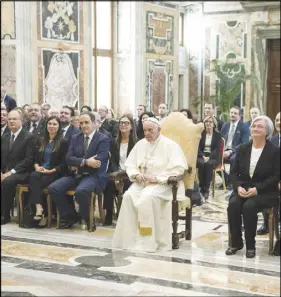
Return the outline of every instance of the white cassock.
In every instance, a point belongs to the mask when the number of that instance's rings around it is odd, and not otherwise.
[[[127,249],[154,252],[158,249],[165,250],[172,250],[172,214],[171,210],[172,192],[172,188],[167,183],[169,177],[183,174],[187,167],[187,161],[183,152],[178,144],[161,134],[154,143],[150,143],[145,139],[140,140],[134,147],[127,158],[125,165],[126,171],[131,181],[134,182],[124,194],[122,204],[113,239],[113,248]],[[158,183],[144,185],[137,182],[134,176],[143,173],[150,173],[156,176]],[[183,180],[179,184],[177,198],[179,200],[185,200],[185,190]]]

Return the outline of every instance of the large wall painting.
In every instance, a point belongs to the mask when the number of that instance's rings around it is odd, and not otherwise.
[[[1,1],[1,39],[14,39],[16,38],[15,25],[15,2],[13,1]]]
[[[68,105],[74,107],[78,103],[79,93],[79,73],[80,67],[79,63],[80,57],[80,51],[63,52],[54,50],[42,49],[42,56],[43,76],[44,80],[43,89],[43,102],[49,103],[52,107],[60,108],[64,105]]]
[[[8,94],[12,96],[12,97],[16,99],[16,46],[14,45],[1,45],[1,85],[6,87],[7,93]]]
[[[148,11],[146,13],[146,53],[165,55],[174,55],[174,16],[163,14],[158,12]]]
[[[79,17],[79,1],[40,1],[41,8],[40,16],[41,28],[41,39],[46,40],[57,40],[66,42],[79,43],[79,26],[80,22]]]
[[[153,113],[158,114],[158,107],[160,103],[167,103],[170,110],[173,105],[173,61],[169,61],[149,59],[147,60],[146,79],[146,104],[147,108],[153,112]]]

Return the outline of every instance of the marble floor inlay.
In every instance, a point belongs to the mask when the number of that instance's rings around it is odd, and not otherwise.
[[[111,244],[115,228],[98,226],[97,231],[92,233],[82,230],[78,224],[73,230],[41,229],[23,229],[18,227],[14,220],[10,223],[1,227],[1,292],[3,296],[280,296],[280,257],[268,256],[268,235],[257,236],[257,256],[253,259],[246,259],[245,250],[241,250],[235,255],[228,257],[224,253],[228,243],[226,218],[227,196],[217,188],[215,197],[199,207],[193,207],[193,232],[191,241],[181,240],[179,250],[151,253],[127,251],[112,249]],[[179,229],[184,228],[184,222],[180,222]],[[261,215],[258,223],[261,224]]]

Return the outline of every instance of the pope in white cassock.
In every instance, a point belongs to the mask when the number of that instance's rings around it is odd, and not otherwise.
[[[167,183],[169,177],[183,174],[187,167],[187,161],[183,152],[179,145],[173,141],[160,134],[161,127],[158,121],[154,118],[148,118],[143,122],[143,126],[145,138],[141,140],[134,146],[127,159],[125,164],[126,172],[129,178],[133,183],[130,187],[124,194],[122,204],[113,239],[113,247],[116,248],[147,251],[148,252],[154,252],[158,249],[165,250],[172,250],[172,217],[171,212],[172,188]],[[185,191],[183,181],[179,184],[177,199],[181,200],[185,199]]]

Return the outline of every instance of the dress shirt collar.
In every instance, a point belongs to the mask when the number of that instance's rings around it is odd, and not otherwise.
[[[15,135],[14,142],[21,131],[22,130],[22,126],[18,131],[14,133],[11,131],[11,135],[14,134]]]
[[[230,122],[230,128],[231,130],[231,126],[234,125],[235,131],[239,122],[239,120],[237,121],[234,123]]]
[[[88,135],[89,139],[89,143],[88,141],[89,145],[96,131],[95,129],[90,135]],[[86,133],[85,135],[84,133],[84,140],[87,136]]]
[[[64,136],[65,136],[70,126],[70,123],[69,125],[61,129],[64,130],[63,135]]]

